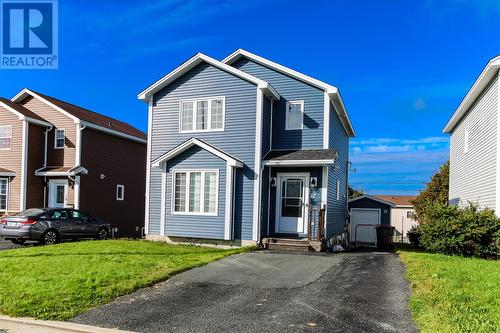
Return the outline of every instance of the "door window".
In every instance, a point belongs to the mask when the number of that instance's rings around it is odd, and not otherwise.
[[[72,218],[87,221],[89,220],[90,216],[86,214],[79,211],[71,211]]]
[[[56,204],[64,204],[65,200],[65,185],[57,185],[56,188]]]
[[[282,185],[282,194],[281,217],[302,217],[303,189],[303,181],[300,179],[285,179]]]

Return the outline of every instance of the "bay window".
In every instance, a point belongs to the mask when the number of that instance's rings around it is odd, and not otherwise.
[[[173,213],[200,215],[217,215],[218,185],[218,170],[205,171],[175,171],[173,174],[173,190],[174,194],[173,201]]]
[[[193,100],[183,100],[180,104],[180,132],[192,132],[215,131],[220,131],[224,130],[225,97],[215,97],[213,98],[208,98]]]

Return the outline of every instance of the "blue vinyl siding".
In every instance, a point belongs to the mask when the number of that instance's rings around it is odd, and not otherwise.
[[[322,148],[323,126],[324,95],[323,91],[314,87],[271,69],[244,58],[242,58],[231,65],[271,84],[278,92],[282,97],[279,101],[275,101],[272,118],[272,149],[295,149]],[[285,115],[286,101],[291,101],[293,100],[304,100],[304,130],[285,131]]]
[[[337,162],[334,164],[339,166],[338,170],[335,170],[335,166],[328,166],[327,213],[327,236],[328,238],[336,234],[342,234],[344,231],[344,226],[346,218],[347,200],[347,179],[348,171],[349,149],[349,139],[332,104],[330,102],[330,121],[329,144],[330,149],[337,149],[339,153]],[[340,188],[339,192],[340,194],[339,200],[337,200],[337,180],[339,180]]]
[[[166,221],[165,234],[168,236],[178,236],[199,238],[220,239],[224,239],[224,224],[226,177],[226,161],[198,147],[193,147],[167,162],[166,211]],[[218,185],[218,205],[217,216],[190,215],[182,214],[172,214],[173,196],[173,172],[176,170],[190,170],[188,169],[204,170],[208,169],[213,170],[218,170],[219,174]]]
[[[264,95],[263,102],[263,117],[262,140],[262,158],[271,150],[271,120],[272,102],[269,98]]]
[[[155,94],[154,98],[152,128],[151,159],[154,160],[166,152],[192,137],[200,139],[220,149],[244,162],[244,167],[236,171],[234,238],[248,240],[252,239],[253,211],[253,199],[255,155],[256,89],[255,85],[205,63],[202,63],[191,70],[166,87]],[[225,96],[225,130],[221,132],[187,133],[179,133],[179,101],[185,99],[216,96]],[[159,234],[161,195],[161,173],[159,169],[151,167],[150,215],[150,234]],[[192,168],[200,168],[203,166],[193,163]]]

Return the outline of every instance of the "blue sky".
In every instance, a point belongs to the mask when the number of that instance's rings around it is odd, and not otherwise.
[[[147,127],[147,106],[136,98],[137,93],[197,52],[221,59],[238,48],[243,48],[336,86],[340,89],[357,133],[351,144],[351,160],[356,171],[351,177],[352,185],[369,193],[414,194],[424,187],[424,183],[448,157],[448,136],[440,134],[443,126],[488,60],[500,53],[498,42],[500,27],[500,3],[494,0],[472,1],[459,0],[425,1],[314,1],[308,2],[219,0],[211,1],[59,1],[59,70],[0,70],[0,96],[11,97],[23,88],[27,87],[126,121],[145,131]]]

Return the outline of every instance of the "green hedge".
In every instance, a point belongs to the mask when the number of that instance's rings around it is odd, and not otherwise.
[[[439,204],[429,205],[426,211],[427,221],[419,227],[420,241],[420,245],[427,250],[432,252],[455,255],[474,256],[485,258],[497,258],[500,253],[500,219],[497,218],[492,210],[487,209],[481,210],[475,205],[470,204],[468,207],[462,208]]]

